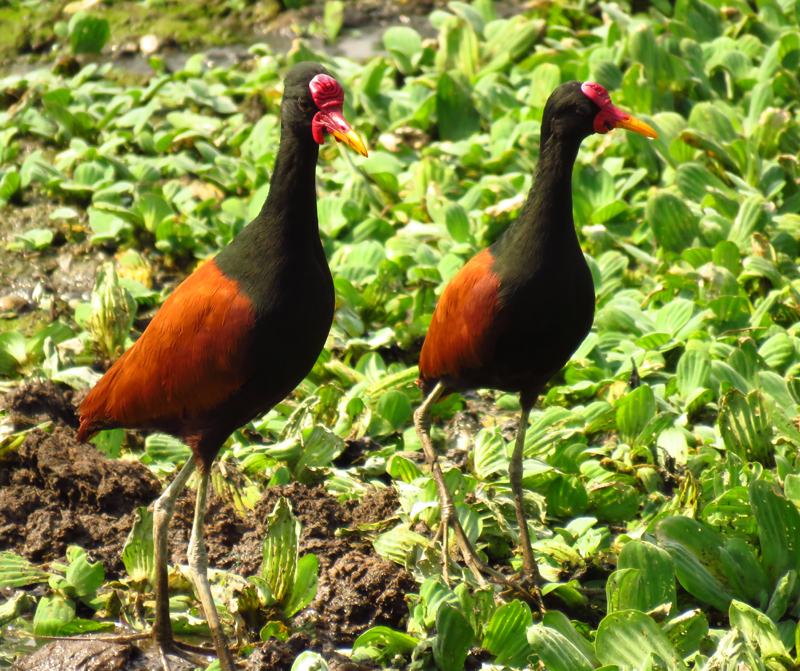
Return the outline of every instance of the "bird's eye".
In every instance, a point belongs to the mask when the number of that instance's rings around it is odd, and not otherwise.
[[[589,116],[592,111],[590,106],[586,103],[579,103],[577,107],[578,113],[583,116]]]
[[[310,112],[313,108],[311,104],[306,100],[301,98],[297,100],[297,104],[301,111],[306,112]]]

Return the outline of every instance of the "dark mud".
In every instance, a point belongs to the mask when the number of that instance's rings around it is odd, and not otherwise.
[[[337,529],[358,524],[380,522],[392,516],[398,507],[397,495],[392,488],[385,488],[368,495],[360,502],[344,506],[320,487],[310,488],[298,483],[267,490],[254,511],[261,526],[261,535],[267,530],[262,526],[280,496],[288,498],[295,514],[302,523],[301,552],[311,552],[318,556],[320,568],[318,593],[303,618],[314,622],[318,631],[324,638],[337,646],[348,646],[362,633],[372,626],[398,627],[407,615],[406,593],[414,591],[413,578],[405,569],[376,555],[370,542],[354,534],[346,538],[334,535]]]
[[[120,551],[132,521],[131,513],[136,507],[148,505],[161,489],[159,481],[139,462],[108,460],[91,445],[79,445],[75,442],[73,429],[57,425],[51,434],[39,429],[33,429],[15,455],[0,464],[0,550],[14,551],[35,562],[41,563],[62,559],[68,546],[74,544],[84,547],[93,559],[103,561],[108,578],[118,576],[122,570]]]
[[[54,641],[42,647],[35,653],[19,663],[16,668],[22,671],[133,671],[144,667],[131,665],[132,659],[138,657],[136,649],[130,645],[114,644],[96,640],[94,641]]]
[[[404,569],[377,556],[367,535],[357,532],[356,525],[368,525],[391,519],[398,508],[398,497],[392,488],[377,489],[360,500],[341,503],[322,488],[295,484],[267,489],[253,511],[243,517],[216,495],[210,496],[205,535],[211,567],[226,569],[243,576],[257,575],[261,567],[262,545],[268,518],[280,496],[288,498],[302,526],[301,554],[312,552],[320,559],[319,588],[314,602],[296,618],[295,625],[303,629],[285,641],[260,642],[247,664],[248,669],[290,669],[296,655],[307,648],[320,651],[335,671],[362,669],[334,651],[348,646],[365,630],[375,625],[401,626],[408,613],[405,594],[416,589],[412,577]],[[31,426],[50,419],[54,424],[51,433],[34,428],[16,453],[0,462],[0,551],[14,551],[39,564],[63,560],[68,546],[74,544],[84,547],[92,559],[104,562],[107,580],[123,575],[120,553],[137,507],[150,505],[164,486],[140,462],[108,459],[92,446],[75,443],[75,397],[49,382],[27,384],[8,395],[6,403],[16,426]],[[72,669],[76,659],[85,659],[80,669],[124,669],[128,671],[156,668],[150,650],[127,646],[101,649],[60,646],[30,656],[20,670]],[[171,561],[184,563],[194,508],[194,492],[186,490],[178,500],[170,534]],[[85,666],[94,659],[104,659],[104,666]],[[337,536],[339,529],[351,530]]]
[[[65,390],[60,387],[50,380],[37,380],[24,383],[7,394],[2,405],[9,410],[9,417],[15,430],[19,431],[28,428],[50,421],[75,428],[79,425],[78,415],[76,411],[76,400],[75,392],[70,389]]]

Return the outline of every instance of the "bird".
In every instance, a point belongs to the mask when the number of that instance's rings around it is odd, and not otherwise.
[[[482,573],[518,589],[533,582],[535,592],[541,581],[532,548],[523,504],[522,461],[525,436],[531,410],[547,382],[565,365],[593,326],[595,303],[593,280],[575,232],[572,201],[572,171],[581,142],[593,133],[605,134],[617,127],[657,139],[657,133],[648,125],[615,108],[606,89],[597,83],[570,81],[557,86],[545,104],[541,125],[539,156],[530,192],[517,218],[493,244],[469,260],[449,282],[438,301],[419,357],[419,384],[425,399],[414,414],[415,427],[437,487],[441,508],[440,532],[443,538],[443,575],[447,579],[447,529],[451,525],[464,561],[480,584],[487,584]],[[520,422],[509,466],[509,478],[514,498],[522,555],[522,583],[517,583],[483,563],[461,527],[430,438],[430,411],[436,400],[453,392],[489,388],[520,395]]]
[[[365,157],[366,146],[343,117],[344,92],[339,82],[320,63],[300,62],[285,75],[282,101],[280,142],[267,198],[259,214],[222,251],[199,267],[170,294],[138,340],[108,370],[81,403],[78,442],[85,442],[99,431],[116,428],[134,428],[167,433],[184,441],[193,454],[154,505],[155,585],[156,607],[152,635],[165,671],[169,668],[167,654],[185,657],[192,647],[175,642],[169,617],[167,565],[168,527],[178,495],[195,469],[198,473],[196,503],[188,555],[189,565],[223,671],[234,671],[234,663],[213,600],[208,580],[203,528],[209,478],[213,461],[230,434],[283,400],[309,373],[324,346],[333,319],[335,299],[333,282],[319,235],[315,176],[320,147],[327,133]]]

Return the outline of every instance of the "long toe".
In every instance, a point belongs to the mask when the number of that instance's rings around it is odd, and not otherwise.
[[[175,664],[170,662],[170,657],[178,658],[187,662],[194,668],[199,667],[203,668],[209,665],[210,661],[209,657],[214,655],[213,651],[203,649],[174,642],[163,644],[158,642],[154,642],[162,669],[162,671],[185,671],[187,666],[181,663]]]

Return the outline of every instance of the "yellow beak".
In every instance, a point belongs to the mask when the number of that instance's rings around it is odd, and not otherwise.
[[[656,131],[646,123],[632,117],[626,119],[614,122],[615,128],[622,128],[642,135],[651,139],[656,139],[659,137]]]
[[[345,132],[337,130],[332,130],[330,131],[338,141],[344,143],[362,156],[367,157],[368,153],[366,146],[358,135],[351,129]]]

